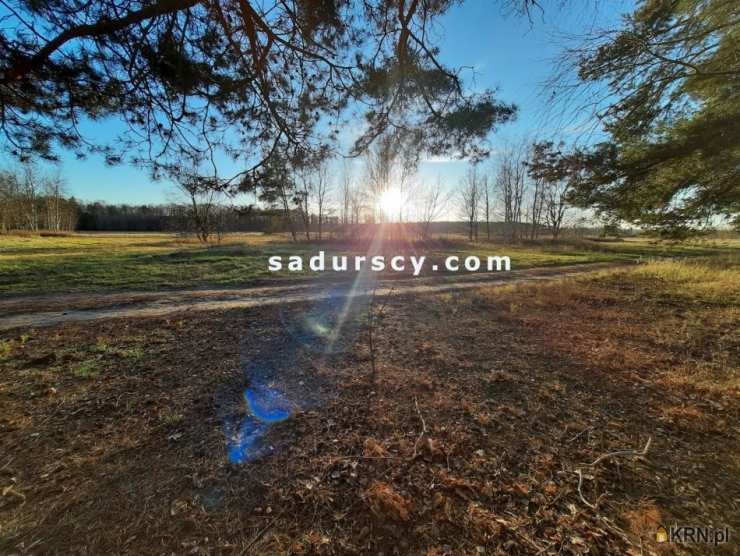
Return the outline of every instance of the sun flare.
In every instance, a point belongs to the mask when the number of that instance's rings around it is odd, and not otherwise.
[[[391,219],[395,216],[398,215],[403,203],[403,196],[400,190],[396,188],[389,188],[381,194],[378,202],[378,206],[386,218]]]

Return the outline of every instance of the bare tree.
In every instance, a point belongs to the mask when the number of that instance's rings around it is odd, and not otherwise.
[[[529,147],[528,159],[525,163],[527,174],[532,184],[532,193],[529,208],[529,215],[531,223],[530,238],[535,240],[538,236],[541,226],[546,221],[550,195],[548,191],[549,182],[553,177],[555,168],[554,161],[553,143],[549,141],[534,141]]]
[[[578,184],[582,170],[579,153],[566,153],[562,142],[557,145],[551,141],[542,141],[533,143],[529,161],[527,163],[529,176],[534,180],[536,189],[539,193],[540,211],[544,212],[545,220],[555,240],[559,235],[568,205],[567,199],[572,188]]]
[[[289,191],[287,185],[279,185],[278,188],[279,200],[282,206],[283,213],[285,222],[286,222],[288,227],[293,241],[297,241],[297,234],[291,211],[290,204]]]
[[[18,178],[14,172],[8,171],[2,171],[0,174],[0,229],[3,233],[13,229],[19,228],[20,214],[20,186]]]
[[[355,183],[350,192],[350,223],[356,225],[360,224],[363,212],[367,211],[367,205],[366,201],[367,195],[366,191],[361,188],[359,184]]]
[[[296,202],[298,206],[300,215],[303,222],[306,239],[310,242],[310,226],[311,222],[310,207],[311,201],[314,195],[315,185],[311,178],[310,170],[303,169],[298,172],[298,178],[297,182],[300,184],[296,196]]]
[[[340,178],[340,183],[339,192],[340,196],[339,200],[341,215],[341,223],[346,226],[350,224],[351,216],[351,203],[353,179],[349,164],[345,161]]]
[[[442,215],[450,199],[450,194],[444,192],[440,179],[438,178],[434,186],[427,187],[422,184],[414,197],[418,199],[419,209],[418,215],[421,225],[421,237],[427,239],[430,234],[431,223]]]
[[[37,167],[32,162],[28,162],[23,165],[22,172],[21,190],[22,213],[26,221],[26,229],[33,231],[39,230],[38,197],[41,187],[41,179]]]
[[[468,170],[461,184],[460,197],[460,206],[461,212],[468,224],[468,234],[470,242],[478,239],[478,220],[482,193],[481,180],[475,165],[472,165]]]
[[[310,166],[302,168],[297,171],[297,177],[296,181],[299,185],[295,198],[304,227],[306,239],[310,241],[311,226],[316,221],[318,238],[322,239],[324,222],[326,215],[328,196],[331,188],[328,176],[327,160],[314,161]]]
[[[373,209],[373,220],[382,221],[385,216],[379,206],[379,200],[384,193],[390,189],[395,188],[401,194],[406,193],[410,184],[409,179],[415,170],[419,155],[411,152],[392,134],[384,134],[365,153],[365,165],[367,192],[368,199]],[[402,207],[399,207],[398,222],[403,220]]]
[[[326,163],[322,163],[317,167],[315,174],[315,193],[318,212],[318,240],[322,239],[323,222],[326,215],[326,204],[327,196],[330,191],[330,183],[328,177],[328,172]]]
[[[61,175],[57,174],[53,176],[50,176],[43,180],[44,200],[46,216],[46,228],[52,231],[60,231],[63,227],[64,184]]]
[[[509,239],[513,241],[517,239],[518,231],[522,218],[523,201],[526,183],[525,177],[524,158],[522,150],[518,145],[506,149],[499,157],[496,173],[495,184],[503,211],[504,222],[508,231]]]
[[[177,185],[179,189],[186,197],[190,206],[188,216],[199,240],[204,243],[208,242],[213,233],[217,232],[217,222],[215,217],[216,205],[219,195],[218,190],[214,183],[214,178],[204,177],[196,174],[182,173],[178,175]]]
[[[568,206],[567,199],[570,184],[564,180],[549,183],[545,192],[545,211],[546,221],[554,239],[558,239]]]
[[[530,235],[530,239],[537,239],[542,222],[545,204],[545,183],[540,179],[536,179],[532,181],[533,186],[530,209],[530,218],[531,224]]]
[[[12,170],[0,171],[0,231],[18,230],[37,231],[43,229],[52,231],[73,230],[77,224],[78,206],[74,200],[65,197],[63,179],[59,173],[49,174],[43,171],[32,162],[26,162],[22,167]]]
[[[489,182],[488,176],[484,174],[481,178],[482,182],[484,209],[487,241],[491,241],[491,219],[492,203],[491,186]]]

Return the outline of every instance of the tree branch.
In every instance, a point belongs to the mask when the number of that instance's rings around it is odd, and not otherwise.
[[[13,65],[5,70],[0,80],[0,86],[23,78],[46,63],[50,56],[68,42],[75,39],[85,37],[97,37],[111,34],[117,31],[124,29],[133,24],[139,23],[158,16],[184,10],[199,4],[203,0],[161,0],[157,4],[153,4],[114,20],[101,20],[96,23],[82,25],[65,30],[48,42],[34,55],[20,59]]]

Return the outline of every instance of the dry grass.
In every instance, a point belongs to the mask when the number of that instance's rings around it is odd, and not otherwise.
[[[606,273],[600,277],[576,278],[553,285],[536,285],[510,288],[503,292],[494,291],[480,298],[507,304],[510,315],[519,314],[524,323],[542,325],[554,312],[578,309],[584,317],[592,317],[593,328],[586,327],[590,319],[583,318],[584,326],[556,335],[548,334],[548,339],[558,351],[590,360],[619,372],[650,371],[663,384],[688,385],[722,391],[740,391],[738,369],[740,334],[740,256],[713,259],[656,261],[627,270]],[[609,329],[609,334],[605,335],[602,329]]]
[[[347,327],[335,352],[319,350],[320,339],[301,334],[308,307],[238,310],[167,319],[71,324],[47,330],[1,335],[10,347],[0,374],[0,487],[11,487],[0,501],[0,551],[77,553],[362,554],[647,554],[657,552],[654,522],[727,526],[739,531],[740,399],[737,386],[737,264],[730,260],[704,267],[689,262],[656,263],[586,279],[390,301],[377,334],[377,378],[371,383],[365,329]],[[316,400],[270,430],[266,441],[276,449],[254,462],[229,465],[224,445],[224,420],[244,414],[244,368],[273,368],[275,385]],[[642,457],[618,456],[587,466],[608,452],[642,448],[650,437],[651,450]],[[94,380],[75,375],[75,367],[92,358],[102,370]],[[706,546],[673,547],[677,553],[706,554]],[[736,544],[717,547],[719,553],[733,554]],[[126,357],[141,348],[144,357]]]
[[[648,265],[642,265],[632,272],[634,276],[646,280],[656,280],[661,282],[661,295],[667,294],[681,300],[692,301],[704,304],[716,303],[721,306],[737,306],[740,301],[740,254],[727,255],[711,258],[656,261]]]

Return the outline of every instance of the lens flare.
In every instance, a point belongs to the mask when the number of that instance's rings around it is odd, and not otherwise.
[[[248,407],[252,415],[256,418],[264,422],[271,423],[282,421],[290,417],[291,413],[290,403],[281,393],[274,389],[264,386],[259,386],[246,389],[244,396]]]
[[[292,414],[292,404],[281,392],[276,389],[266,385],[259,384],[246,389],[243,394],[249,412],[242,417],[240,424],[236,427],[232,422],[227,425],[226,433],[227,443],[227,456],[230,463],[237,464],[255,460],[269,452],[273,447],[263,445],[263,438],[272,424],[288,419]]]
[[[253,416],[246,416],[241,421],[238,427],[229,427],[226,432],[227,440],[227,456],[230,463],[237,464],[251,461],[260,457],[265,454],[266,450],[262,443],[262,438],[270,426],[268,423],[258,421]]]
[[[332,333],[332,329],[328,325],[316,318],[308,317],[306,320],[306,327],[315,335],[319,337],[327,337]]]
[[[268,341],[264,345],[255,346],[251,334],[243,343],[241,365],[248,387],[241,392],[247,408],[240,408],[237,416],[229,409],[224,416],[224,428],[227,460],[233,464],[247,463],[266,457],[285,447],[290,440],[282,435],[270,435],[276,423],[286,420],[299,411],[304,411],[322,403],[329,394],[328,382],[332,379],[319,372],[303,369],[296,374],[296,364],[309,353],[312,358],[321,358],[345,349],[360,330],[360,321],[353,316],[366,314],[370,293],[375,291],[376,274],[364,267],[350,283],[329,284],[324,295],[316,303],[297,312],[290,306],[281,307],[279,313],[283,328],[283,334]],[[383,234],[379,233],[373,238],[367,256],[379,253],[383,242]],[[399,206],[394,195],[388,195],[388,204],[395,211]]]

